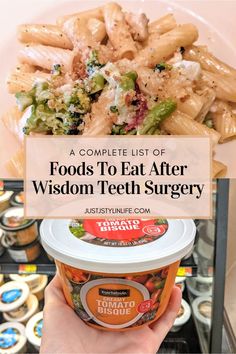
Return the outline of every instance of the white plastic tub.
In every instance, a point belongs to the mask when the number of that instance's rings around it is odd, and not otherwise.
[[[181,302],[181,307],[179,311],[176,319],[172,328],[171,327],[171,332],[178,332],[182,327],[184,325],[187,323],[191,315],[191,309],[188,303],[187,303],[183,298]]]
[[[0,354],[22,354],[26,353],[26,341],[25,328],[21,323],[7,322],[0,325]]]
[[[16,321],[25,324],[29,319],[31,317],[38,311],[39,304],[38,300],[36,296],[32,294],[30,294],[26,301],[25,306],[26,309],[25,310],[21,315],[17,314],[18,315],[13,315],[12,312],[7,312],[3,313],[3,316],[5,320],[11,322]]]
[[[0,287],[0,311],[3,312],[9,312],[13,314],[13,316],[21,316],[26,312],[27,308],[26,302],[29,296],[30,292],[28,285],[23,282],[22,282],[11,281],[6,283]]]
[[[185,288],[185,283],[186,277],[176,277],[175,282],[176,285],[180,287],[181,291],[183,292]]]
[[[194,315],[198,322],[200,323],[203,330],[204,331],[208,332],[211,325],[211,320],[212,302],[212,298],[208,296],[202,296],[195,299],[192,304],[192,307]]]
[[[198,277],[191,277],[186,280],[186,281],[188,288],[193,295],[198,297],[199,296],[210,296],[212,295],[212,291],[213,277],[204,277],[200,275],[196,276]]]
[[[13,193],[14,192],[8,191],[0,191],[0,212],[1,212],[8,208],[10,204],[10,199]]]
[[[189,252],[193,245],[196,229],[193,220],[171,220],[155,219],[151,220],[137,219],[127,219],[117,220],[97,219],[95,220],[44,220],[41,225],[41,240],[45,249],[55,260],[60,275],[65,297],[68,303],[87,324],[93,327],[110,331],[119,330],[136,329],[145,324],[150,324],[162,315],[168,304],[181,258]]]
[[[46,287],[48,282],[48,278],[47,275],[42,275],[40,279],[40,282],[38,286],[34,288],[31,292],[37,297],[38,301],[40,301],[44,299],[44,291]]]
[[[42,332],[43,322],[43,311],[41,311],[34,315],[27,323],[26,328],[26,332],[27,340],[34,346],[37,351],[39,351],[41,343]]]
[[[42,279],[42,275],[36,274],[10,274],[10,279],[14,281],[22,281],[26,283],[29,287],[31,292],[41,284]]]

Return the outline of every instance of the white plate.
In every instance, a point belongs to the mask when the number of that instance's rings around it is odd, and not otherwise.
[[[141,11],[146,13],[151,20],[155,19],[169,12],[174,12],[178,22],[191,22],[197,25],[200,33],[199,43],[203,44],[207,44],[211,51],[218,57],[233,66],[236,62],[235,36],[236,30],[234,19],[236,11],[236,1],[232,0],[177,0],[173,1],[161,0],[120,0],[119,2],[126,9],[134,11]],[[106,1],[94,0],[78,1],[52,0],[1,0],[0,27],[1,38],[0,51],[1,60],[0,71],[0,89],[1,95],[0,116],[14,103],[14,97],[8,94],[5,83],[6,77],[16,63],[17,51],[19,47],[16,37],[16,25],[26,22],[35,22],[54,23],[57,16],[79,11],[98,6]],[[11,177],[5,167],[5,163],[9,160],[16,150],[18,145],[17,141],[4,127],[0,120],[0,177]],[[234,154],[236,150],[236,140],[224,144],[219,146],[218,145],[215,158],[225,163],[228,167],[228,173],[227,177],[236,177],[236,166]]]

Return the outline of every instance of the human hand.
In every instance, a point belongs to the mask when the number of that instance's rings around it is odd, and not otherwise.
[[[133,331],[119,332],[109,332],[95,329],[86,325],[66,303],[58,274],[56,275],[46,289],[45,298],[43,333],[40,354],[87,354],[101,353],[104,354],[122,354],[126,353],[145,354],[151,354],[156,353],[165,337],[172,326],[176,317],[181,304],[181,291],[178,287],[174,287],[166,312],[156,322]]]

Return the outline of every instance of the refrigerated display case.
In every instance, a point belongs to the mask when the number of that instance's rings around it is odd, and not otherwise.
[[[228,246],[227,251],[226,274],[225,294],[224,313],[225,335],[224,346],[224,351],[226,354],[229,347],[231,353],[236,353],[236,285],[235,287],[236,281],[236,219],[235,215],[236,205],[236,179],[231,179],[229,186],[229,202],[228,225]]]
[[[182,260],[178,273],[178,277],[182,277],[182,282],[184,282],[183,297],[190,305],[191,313],[190,319],[177,331],[171,331],[166,338],[161,347],[159,352],[164,353],[218,353],[222,352],[222,337],[224,305],[224,290],[226,259],[228,212],[229,180],[220,180],[214,182],[213,195],[213,220],[195,220],[197,227],[197,233],[196,242],[192,254],[186,259]],[[45,251],[41,247],[41,253],[34,263],[15,263],[6,251],[0,256],[0,273],[6,277],[10,274],[40,274],[49,276],[49,281],[55,273],[56,269],[54,262],[49,259]],[[22,190],[23,186],[22,181],[8,181],[1,187],[15,192]],[[41,299],[39,306],[40,311],[43,307],[43,300]],[[29,351],[34,350],[29,343]]]

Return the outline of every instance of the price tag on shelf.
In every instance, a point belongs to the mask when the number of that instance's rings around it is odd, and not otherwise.
[[[192,276],[192,268],[190,267],[179,267],[178,269],[177,276],[181,277],[188,276]]]
[[[37,273],[37,265],[31,264],[20,264],[18,270],[19,274],[26,274],[33,273]]]

